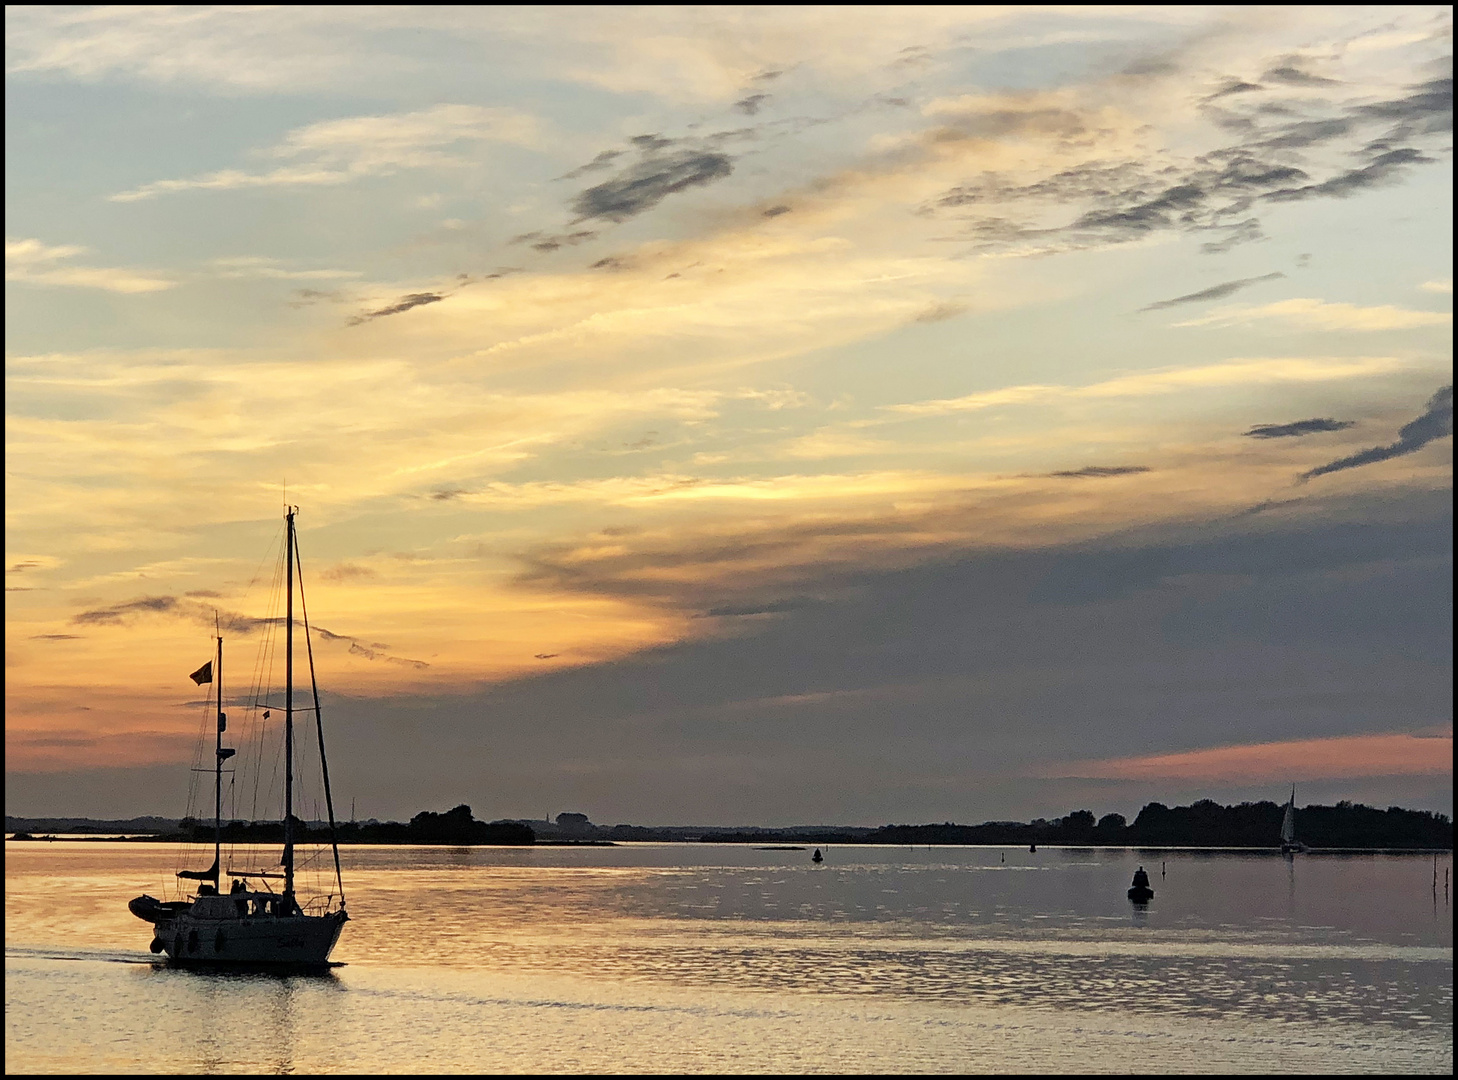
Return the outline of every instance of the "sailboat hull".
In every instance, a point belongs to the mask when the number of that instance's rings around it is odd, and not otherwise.
[[[186,913],[155,927],[154,951],[165,952],[170,966],[206,968],[241,968],[287,970],[321,969],[329,966],[328,958],[348,917],[341,911],[322,916],[298,915],[279,917],[205,918]]]

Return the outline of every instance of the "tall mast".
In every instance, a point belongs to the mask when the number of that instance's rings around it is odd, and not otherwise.
[[[294,857],[292,827],[293,745],[293,590],[295,509],[289,506],[286,511],[287,529],[286,545],[287,549],[286,667],[285,736],[286,775],[283,865],[285,873],[285,895],[292,897],[294,890]]]
[[[215,772],[215,836],[214,887],[221,892],[221,867],[220,863],[221,841],[221,776],[223,762],[227,756],[222,745],[222,736],[226,722],[223,705],[222,639],[220,631],[216,639],[217,645],[215,682],[217,706]],[[215,632],[217,627],[215,618]]]

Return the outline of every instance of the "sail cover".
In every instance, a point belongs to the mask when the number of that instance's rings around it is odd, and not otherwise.
[[[217,881],[219,877],[219,864],[216,859],[209,869],[201,871],[182,870],[175,873],[178,878],[202,881]]]

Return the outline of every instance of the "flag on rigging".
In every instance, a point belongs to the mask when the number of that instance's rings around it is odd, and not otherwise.
[[[212,662],[210,660],[189,676],[196,684],[200,685],[212,682]]]

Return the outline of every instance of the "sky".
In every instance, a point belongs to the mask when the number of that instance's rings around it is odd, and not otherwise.
[[[1083,809],[1132,815],[1147,801],[1346,800],[1452,812],[1451,8],[1445,7],[19,7],[6,8],[6,810],[13,815],[180,815],[205,705],[189,678],[225,630],[231,708],[244,712],[254,649],[276,630],[272,572],[286,503],[296,517],[336,802],[381,819],[468,803],[482,820],[583,811],[598,823],[762,824],[1025,820]]]

